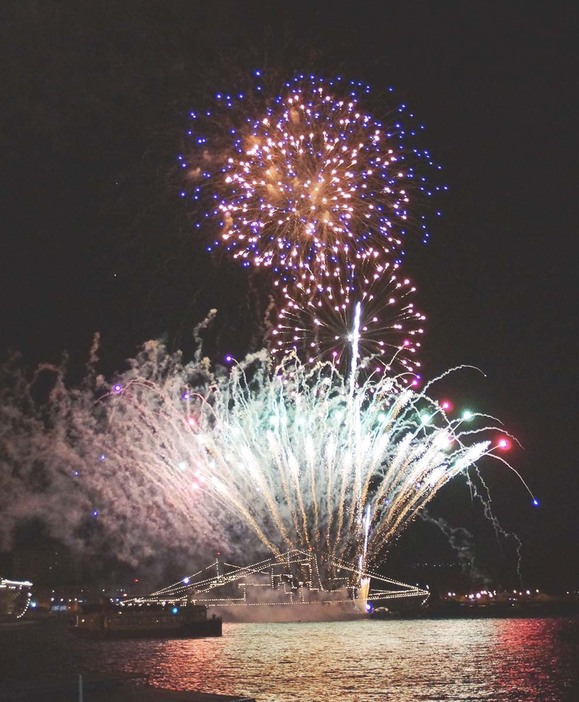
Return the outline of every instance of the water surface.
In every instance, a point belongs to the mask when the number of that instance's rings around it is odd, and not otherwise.
[[[360,621],[315,623],[225,624],[222,639],[155,641],[94,641],[78,639],[64,628],[44,625],[0,629],[0,694],[8,695],[33,681],[53,684],[77,674],[103,673],[112,675],[116,672],[136,674],[151,685],[180,690],[194,689],[213,692],[248,694],[263,702],[367,702],[378,700],[405,702],[425,700],[511,702],[572,702],[579,699],[579,619],[525,619]]]

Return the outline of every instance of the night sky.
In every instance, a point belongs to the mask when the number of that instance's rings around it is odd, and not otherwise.
[[[218,89],[233,88],[241,72],[260,66],[291,74],[302,69],[367,81],[379,92],[391,85],[427,126],[426,139],[450,189],[437,204],[443,212],[427,246],[410,248],[404,264],[419,289],[419,305],[429,316],[421,354],[426,378],[461,363],[477,365],[487,375],[461,374],[446,385],[457,403],[498,416],[523,445],[508,456],[542,504],[531,508],[529,495],[513,475],[488,465],[481,470],[491,488],[500,520],[523,539],[523,576],[529,585],[577,586],[579,424],[576,409],[579,349],[577,341],[577,60],[578,12],[572,3],[544,3],[540,10],[525,2],[291,2],[66,2],[2,2],[0,27],[3,77],[0,112],[2,252],[0,259],[0,349],[21,351],[27,364],[57,359],[65,349],[80,363],[86,357],[94,331],[103,333],[103,371],[111,373],[147,339],[164,336],[172,348],[190,348],[192,328],[212,306],[218,308],[224,323],[215,345],[223,353],[246,337],[235,327],[250,313],[244,273],[230,263],[209,258],[192,225],[196,215],[180,198],[176,158],[182,146],[187,114]],[[432,510],[457,526],[473,523],[467,490],[451,485],[438,496]],[[425,559],[436,544],[419,530],[407,537],[406,552]]]

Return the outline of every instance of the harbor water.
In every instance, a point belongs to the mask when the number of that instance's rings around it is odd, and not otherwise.
[[[222,638],[189,640],[130,640],[108,641],[78,639],[63,623],[24,623],[0,626],[0,700],[16,699],[19,693],[32,687],[56,685],[83,676],[135,675],[135,682],[173,689],[250,695],[260,702],[372,702],[379,699],[405,702],[425,700],[508,702],[572,702],[579,699],[579,618],[540,619],[372,620],[321,623],[225,624]]]

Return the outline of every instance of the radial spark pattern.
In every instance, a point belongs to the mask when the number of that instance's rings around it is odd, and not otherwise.
[[[395,375],[405,373],[399,380],[412,383],[420,367],[417,351],[424,328],[425,317],[415,306],[413,298],[416,289],[411,281],[402,275],[397,265],[377,265],[373,262],[358,261],[355,265],[349,265],[324,279],[322,285],[312,276],[305,274],[295,287],[284,289],[282,308],[279,313],[277,325],[272,332],[272,351],[280,358],[293,350],[303,361],[311,364],[323,360],[330,360],[344,372],[350,365],[353,343],[354,318],[356,307],[360,304],[361,322],[356,346],[364,368]]]
[[[430,185],[424,172],[435,169],[428,152],[411,145],[418,129],[404,124],[413,118],[401,104],[383,122],[373,117],[365,107],[371,90],[364,85],[301,76],[286,84],[280,94],[270,100],[261,96],[260,73],[256,73],[258,99],[218,94],[213,110],[192,114],[191,147],[180,159],[193,185],[192,198],[201,198],[205,184],[213,191],[213,203],[208,215],[220,222],[220,232],[213,245],[220,245],[246,265],[272,267],[285,281],[297,276],[304,267],[320,278],[332,272],[343,262],[357,256],[397,259],[401,256],[407,232],[417,229],[425,240],[428,236],[425,214],[417,216],[420,201],[442,187]]]

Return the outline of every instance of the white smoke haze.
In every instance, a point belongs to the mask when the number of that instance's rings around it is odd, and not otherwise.
[[[322,558],[374,564],[446,482],[469,469],[485,455],[495,456],[497,426],[481,415],[470,420],[452,419],[424,392],[414,391],[399,379],[379,375],[350,382],[329,362],[308,369],[291,356],[276,366],[266,351],[251,355],[229,370],[214,371],[199,350],[193,361],[185,363],[179,353],[169,353],[161,341],[149,341],[112,382],[95,372],[99,340],[92,347],[86,377],[78,385],[68,385],[65,366],[42,366],[29,376],[15,357],[0,368],[0,547],[7,548],[18,524],[30,518],[41,518],[51,535],[78,551],[112,554],[132,565],[173,552],[192,557],[222,551],[244,564],[266,553],[278,554],[293,547],[316,551]],[[50,376],[50,388],[43,398],[38,389]]]

